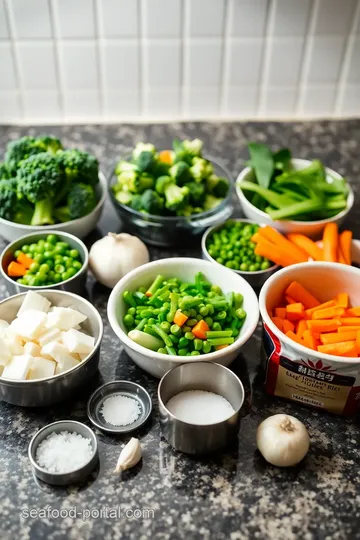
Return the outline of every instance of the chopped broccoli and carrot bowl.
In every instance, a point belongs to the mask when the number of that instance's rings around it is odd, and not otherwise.
[[[183,282],[175,277],[166,278],[160,274],[146,287],[140,287],[133,292],[127,290],[123,294],[123,299],[127,309],[123,319],[123,323],[129,338],[139,345],[162,354],[185,356],[197,356],[217,351],[227,347],[233,343],[239,334],[246,318],[246,312],[243,308],[243,296],[239,293],[231,293],[225,296],[219,286],[211,284],[200,272],[195,275],[194,282]]]
[[[136,145],[129,160],[119,161],[115,168],[117,183],[111,187],[116,201],[144,214],[167,216],[189,216],[211,210],[219,205],[227,195],[229,191],[229,182],[227,178],[220,177],[215,174],[213,164],[202,156],[202,140],[195,140],[173,141],[173,150],[157,151],[153,144],[140,142]]]

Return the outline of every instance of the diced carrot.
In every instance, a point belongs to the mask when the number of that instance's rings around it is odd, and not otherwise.
[[[330,344],[348,341],[352,341],[356,339],[360,331],[360,329],[356,331],[341,332],[338,332],[321,334],[320,336],[320,340],[322,344]]]
[[[312,258],[315,261],[323,261],[323,253],[319,246],[309,238],[304,235],[300,234],[288,234],[287,237],[289,240],[301,249],[306,252],[308,256]]]
[[[331,319],[342,316],[345,312],[345,309],[338,306],[334,307],[330,307],[316,311],[312,314],[312,319],[316,320],[323,319]]]
[[[164,150],[160,152],[159,153],[159,160],[164,163],[170,164],[170,166],[173,162],[173,152],[170,150]]]
[[[175,314],[173,322],[179,326],[182,327],[185,323],[188,318],[185,314],[180,311],[182,310],[177,310]]]
[[[349,304],[349,298],[347,293],[340,293],[336,295],[335,300],[336,304],[340,307],[347,308]]]
[[[271,243],[266,240],[262,239],[256,246],[255,250],[255,254],[266,258],[272,261],[276,264],[286,267],[297,263],[298,261],[295,259],[281,247]]]
[[[22,252],[18,255],[17,260],[17,262],[22,265],[27,269],[31,268],[30,267],[35,261],[26,255],[26,254]]]
[[[347,326],[360,326],[360,318],[352,317],[344,317],[339,319],[342,325]]]
[[[345,356],[353,355],[355,358],[357,355],[356,341],[347,341],[345,342],[336,343],[332,344],[320,345],[317,348],[318,351],[327,354],[339,356]]]
[[[288,295],[285,295],[285,297],[287,304],[293,304],[297,302],[293,299],[293,298]]]
[[[312,308],[320,305],[320,302],[309,292],[301,285],[297,282],[292,282],[287,289],[285,293],[296,301],[302,303],[306,309]]]
[[[224,345],[219,345],[214,348],[217,350],[221,350],[229,346],[228,344],[222,344]]]
[[[268,241],[273,243],[276,247],[284,249],[288,255],[289,255],[298,262],[308,262],[308,256],[306,252],[291,242],[277,230],[269,226],[259,228],[257,232],[263,237],[267,239]]]
[[[295,332],[295,324],[289,320],[285,319],[283,321],[283,330],[282,330],[285,334],[289,331]]]
[[[275,316],[280,318],[285,319],[286,317],[286,308],[282,307],[277,307],[279,308],[275,308]]]
[[[317,341],[313,334],[312,334],[310,330],[306,330],[303,335],[302,338],[304,342],[305,346],[306,346],[314,350],[316,350],[317,345]]]
[[[323,234],[323,260],[331,262],[337,262],[338,240],[338,227],[336,223],[331,222],[326,224]]]
[[[335,306],[336,305],[335,300],[332,300],[325,302],[313,308],[307,309],[305,312],[306,316],[310,318],[312,318],[312,314],[316,311],[324,309]]]
[[[206,339],[206,334],[210,329],[208,325],[204,320],[200,320],[191,330],[195,337],[204,340]]]
[[[297,322],[296,335],[297,335],[301,338],[303,335],[303,334],[307,329],[307,324],[305,320],[299,320],[298,324]]]
[[[304,345],[304,343],[302,339],[293,332],[292,331],[288,331],[285,335],[294,341],[301,345]]]
[[[347,310],[347,314],[352,317],[360,317],[360,307],[358,306],[350,308]]]
[[[261,235],[257,232],[251,237],[251,241],[254,243],[259,243],[262,239]]]
[[[340,319],[336,319],[330,320],[326,319],[324,320],[311,320],[307,321],[308,328],[314,333],[316,332],[319,333],[332,332],[336,331],[339,326],[341,326],[341,324]]]
[[[344,260],[346,265],[351,265],[352,261],[351,253],[352,241],[352,232],[348,230],[344,230],[339,236],[339,243],[341,254]]]
[[[281,332],[283,328],[283,322],[284,320],[278,317],[272,317],[271,319],[272,321],[277,327]]]
[[[20,277],[24,276],[27,270],[23,265],[15,261],[12,261],[8,266],[7,271],[7,275],[10,277]]]
[[[145,294],[146,297],[150,298],[152,295],[153,294],[149,291],[146,291]]]
[[[291,321],[297,321],[303,318],[304,316],[304,306],[303,304],[298,302],[299,303],[291,304],[286,306],[286,314],[287,318]]]

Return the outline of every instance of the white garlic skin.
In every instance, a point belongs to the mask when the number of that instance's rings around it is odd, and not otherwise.
[[[284,414],[279,414],[268,417],[260,424],[257,430],[256,440],[258,449],[266,460],[273,465],[280,467],[288,467],[296,465],[304,458],[308,451],[310,444],[310,439],[306,428],[303,423],[292,416]]]
[[[125,446],[122,450],[119,456],[117,464],[114,472],[120,472],[131,468],[135,466],[139,462],[142,457],[142,451],[140,441],[136,438],[131,438],[129,442]]]

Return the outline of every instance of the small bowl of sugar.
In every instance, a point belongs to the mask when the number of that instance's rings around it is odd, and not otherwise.
[[[243,404],[245,395],[243,386],[239,378],[229,369],[217,363],[205,362],[198,362],[179,365],[166,373],[161,380],[158,387],[158,395],[161,431],[166,440],[176,449],[189,454],[204,454],[222,450],[237,438],[240,422],[240,410]]]
[[[80,482],[86,478],[93,470],[98,462],[98,448],[97,439],[93,431],[84,424],[76,421],[68,420],[63,420],[49,424],[38,431],[31,440],[28,451],[29,458],[34,472],[37,477],[43,481],[55,485],[66,485]]]

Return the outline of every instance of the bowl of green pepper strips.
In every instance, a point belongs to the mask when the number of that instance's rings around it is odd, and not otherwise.
[[[110,295],[107,309],[110,325],[123,344],[126,351],[135,363],[150,374],[160,378],[170,369],[180,364],[201,360],[219,363],[227,366],[236,358],[242,345],[251,337],[257,326],[259,315],[258,302],[255,292],[243,278],[227,268],[216,265],[204,260],[191,258],[173,258],[155,261],[139,267],[122,278],[117,284]]]
[[[232,270],[245,279],[253,287],[257,288],[261,287],[270,276],[280,268],[271,261],[255,254],[256,245],[251,239],[261,226],[250,220],[241,218],[239,219],[231,219],[219,225],[207,229],[202,238],[202,257],[210,262],[224,266]]]

